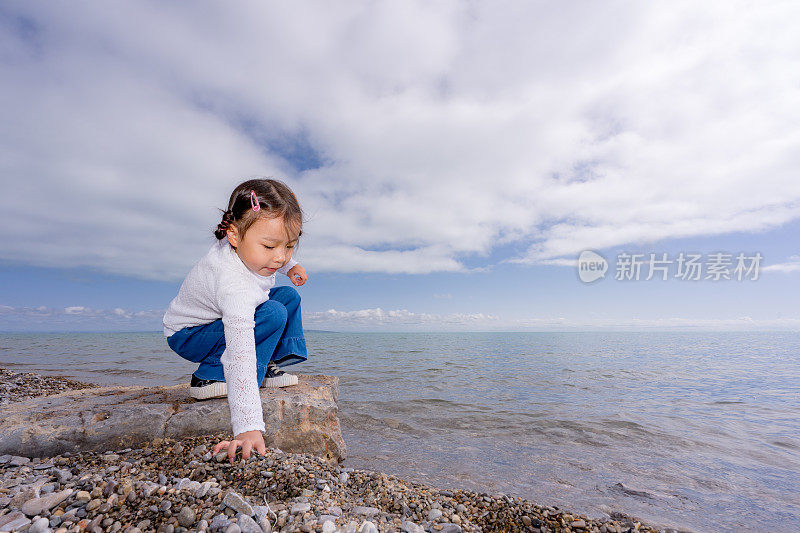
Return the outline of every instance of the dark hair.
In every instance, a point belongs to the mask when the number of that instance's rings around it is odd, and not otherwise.
[[[298,239],[302,234],[303,214],[296,197],[289,187],[283,182],[272,179],[252,179],[242,183],[235,188],[230,197],[227,210],[223,211],[222,220],[213,233],[219,241],[224,238],[230,225],[235,226],[241,240],[247,231],[260,217],[275,218],[283,216],[285,227],[289,236],[290,240]],[[251,202],[251,191],[255,192],[260,209],[254,212]]]

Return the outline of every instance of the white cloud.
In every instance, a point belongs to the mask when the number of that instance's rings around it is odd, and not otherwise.
[[[6,227],[24,218],[26,237],[0,245],[0,260],[53,267],[78,266],[151,279],[178,281],[211,244],[219,212],[236,182],[256,174],[281,176],[294,188],[309,216],[298,258],[315,271],[420,273],[464,270],[464,257],[487,257],[495,245],[526,242],[527,250],[509,262],[563,264],[580,251],[680,237],[772,229],[800,216],[800,183],[797,179],[800,111],[800,42],[794,37],[800,6],[790,3],[702,2],[567,5],[462,3],[446,1],[354,4],[238,3],[96,5],[20,3],[0,23],[0,97],[8,103],[0,131],[0,171],[4,177],[0,217]],[[315,149],[322,162],[321,168],[295,171],[287,147],[295,141]]]
[[[761,269],[764,272],[778,272],[787,273],[800,271],[800,255],[794,255],[790,257],[788,261],[782,263],[778,263],[766,266]]]
[[[538,264],[556,266],[562,266],[574,268],[578,268],[578,262],[577,258],[571,258],[543,259],[538,261]]]
[[[121,308],[109,309],[98,309],[81,306],[71,306],[63,308],[50,308],[45,306],[31,307],[16,307],[0,305],[0,331],[161,331],[161,321],[166,309],[154,309],[131,312]]]
[[[131,314],[121,308],[116,308],[112,311],[115,315],[127,318],[131,318]]]
[[[373,329],[422,329],[443,330],[486,327],[498,323],[500,319],[496,316],[481,313],[473,314],[455,313],[451,314],[435,314],[411,312],[405,309],[385,311],[379,308],[350,311],[338,311],[333,309],[323,312],[303,313],[304,326],[310,328],[339,328],[350,329],[359,327]]]

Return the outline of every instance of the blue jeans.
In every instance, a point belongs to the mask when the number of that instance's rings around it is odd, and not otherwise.
[[[279,366],[286,366],[307,360],[306,346],[302,325],[300,309],[300,297],[295,288],[290,286],[281,286],[270,289],[269,299],[255,308],[255,326],[254,331],[257,365],[257,383],[261,383],[266,375],[268,362],[273,361]],[[184,328],[167,338],[167,342],[171,349],[183,358],[200,364],[194,374],[198,379],[224,381],[225,377],[220,359],[226,347],[223,324],[221,318],[207,324]]]

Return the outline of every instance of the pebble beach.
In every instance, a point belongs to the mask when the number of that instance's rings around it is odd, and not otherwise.
[[[173,533],[200,532],[331,532],[366,533],[390,531],[448,533],[494,531],[565,532],[676,532],[641,523],[636,518],[616,513],[593,520],[554,506],[540,505],[518,497],[461,490],[441,490],[423,483],[411,482],[384,473],[332,465],[311,454],[292,454],[270,447],[265,455],[254,454],[246,460],[239,454],[232,464],[224,451],[213,457],[210,448],[230,435],[204,435],[178,439],[155,439],[139,448],[63,454],[52,457],[0,456],[0,531],[54,532],[59,533],[84,531],[136,533],[150,531]],[[0,368],[0,405],[94,385],[59,377],[19,374]]]

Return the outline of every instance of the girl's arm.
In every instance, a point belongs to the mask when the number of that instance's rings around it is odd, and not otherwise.
[[[221,360],[227,386],[233,436],[252,430],[265,431],[259,386],[257,382],[256,356],[254,331],[255,325],[254,315],[256,305],[251,299],[252,292],[246,287],[220,287],[219,295],[226,347],[222,355]]]

